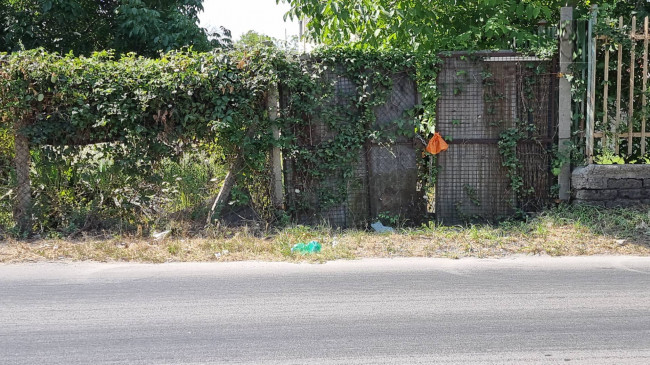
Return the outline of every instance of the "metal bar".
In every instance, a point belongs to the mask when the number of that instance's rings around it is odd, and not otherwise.
[[[606,130],[608,125],[609,125],[607,115],[607,100],[609,97],[609,43],[605,41],[605,65],[603,69],[605,84],[603,88],[603,130]],[[607,134],[603,139],[603,147],[608,146],[607,139]]]
[[[454,139],[446,142],[451,145],[454,144],[496,144],[501,140],[497,139],[482,139],[476,138],[478,139]]]
[[[585,24],[584,20],[576,22],[576,25],[580,24],[580,29],[577,33],[577,37],[579,41],[581,51],[580,54],[580,61],[582,65],[586,64],[588,51],[587,48],[587,44]],[[580,115],[579,124],[579,139],[582,140],[585,138],[586,102],[586,97],[583,97],[578,105],[579,117]],[[581,66],[581,80],[586,80],[586,68]],[[586,149],[582,151],[586,153]],[[578,145],[582,145],[581,143]]]
[[[497,144],[501,139],[480,139],[456,139],[449,141],[445,141],[450,145],[473,144]],[[552,138],[535,138],[530,140],[531,143],[549,143],[555,140]],[[522,140],[521,143],[527,142],[526,140]]]
[[[571,86],[567,78],[563,77],[559,79],[558,92],[558,150],[562,155],[570,153],[571,130],[572,119],[571,104]],[[573,55],[573,7],[565,7],[561,8],[560,31],[559,73],[563,74],[568,74],[571,70]],[[570,182],[571,178],[570,163],[568,160],[561,166],[561,170],[558,175],[559,193],[559,199],[566,201],[570,200]],[[553,85],[551,85],[551,96],[549,96],[549,105],[555,105],[553,99],[555,96],[553,90]],[[551,137],[553,132],[550,125],[547,131]],[[550,118],[548,124],[552,124]]]
[[[593,5],[592,8],[588,28],[588,47],[589,55],[588,59],[587,98],[587,112],[586,135],[586,154],[588,164],[593,163],[594,137],[593,135],[595,124],[595,87],[596,65],[596,49],[597,41],[593,36],[593,30],[597,20],[597,5]]]
[[[616,135],[617,134],[621,119],[621,109],[622,87],[622,79],[623,55],[622,44],[619,43],[617,46],[618,50],[617,77],[617,85],[616,108],[616,117],[613,130],[612,132]],[[615,137],[615,151],[618,156],[619,153],[619,139]],[[622,15],[619,19],[619,29],[623,29],[623,18]]]
[[[643,66],[642,89],[642,107],[641,146],[641,155],[645,157],[646,151],[646,112],[647,100],[646,93],[647,89],[648,69],[648,52],[649,42],[648,38],[649,32],[649,20],[647,15],[644,19],[644,43]]]
[[[635,64],[635,42],[636,41],[632,40],[632,45],[630,57],[630,80],[629,97],[628,120],[628,155],[632,155],[633,141],[633,124],[634,102],[634,86],[635,82],[634,78]],[[630,36],[633,36],[636,32],[636,16],[632,16],[632,27],[631,31]]]
[[[466,57],[471,55],[479,57],[514,57],[519,56],[517,52],[509,50],[505,50],[501,51],[478,51],[474,52],[462,51],[457,51],[441,52],[437,55],[441,58],[451,58]]]

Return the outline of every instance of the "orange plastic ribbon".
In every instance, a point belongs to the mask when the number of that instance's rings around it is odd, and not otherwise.
[[[430,140],[425,150],[431,154],[437,154],[448,149],[448,145],[444,140],[440,134],[436,132],[432,138]]]

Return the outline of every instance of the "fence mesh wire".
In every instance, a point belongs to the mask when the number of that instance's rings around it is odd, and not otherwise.
[[[405,73],[391,74],[392,84],[385,103],[374,108],[375,122],[367,130],[381,130],[395,137],[391,142],[368,139],[358,150],[348,151],[357,157],[349,164],[318,178],[307,172],[314,167],[286,152],[284,156],[286,207],[298,223],[317,224],[326,222],[336,227],[364,227],[379,218],[386,223],[418,222],[427,218],[427,205],[421,171],[431,167],[438,171],[435,204],[435,214],[442,223],[454,224],[476,219],[490,220],[511,215],[516,209],[533,210],[548,203],[552,183],[549,154],[556,131],[556,86],[553,62],[507,54],[477,53],[446,56],[438,79],[439,99],[437,129],[450,144],[450,149],[437,157],[437,167],[427,165],[422,158],[423,145],[417,138],[399,135],[400,121],[419,102],[415,82]],[[176,221],[198,222],[201,229],[229,165],[229,159],[207,146],[185,146],[176,160],[153,161],[129,175],[111,167],[119,162],[119,156],[101,155],[101,146],[67,147],[30,146],[17,130],[6,131],[9,149],[0,151],[0,234],[10,230],[55,230],[71,236],[87,230],[128,229],[145,232],[174,226]],[[356,112],[357,85],[336,71],[328,71],[325,81],[334,83],[334,91],[329,102],[340,111],[337,127],[331,127],[318,115],[302,116],[305,123],[294,123],[292,132],[302,150],[315,151],[339,135],[339,128],[359,120],[348,116]],[[234,189],[224,219],[232,221],[252,221],[272,218],[270,161],[266,162],[268,174],[244,177]],[[515,190],[508,169],[503,166],[503,148],[498,146],[506,131],[527,128],[512,151],[517,157],[516,175],[521,178],[521,186]],[[286,104],[289,90],[281,90],[280,104]]]
[[[75,237],[85,234],[96,234],[120,232],[147,235],[155,231],[170,230],[187,234],[199,232],[204,228],[208,213],[226,173],[229,159],[205,146],[187,146],[174,158],[165,158],[158,161],[143,161],[144,166],[126,168],[118,155],[107,153],[101,144],[78,146],[21,145],[19,135],[8,159],[0,158],[2,169],[0,176],[0,234],[18,236],[42,233],[66,237]],[[269,213],[262,208],[268,206],[268,175],[244,178],[221,213],[225,223],[240,221],[254,222]]]
[[[8,125],[0,125],[0,240],[13,225],[14,219],[14,207],[18,206],[16,199],[16,186],[16,175],[14,165],[14,150],[13,131],[6,127]]]
[[[553,62],[529,57],[521,57],[511,53],[458,53],[446,56],[438,80],[439,95],[437,129],[450,144],[449,150],[438,157],[438,176],[436,190],[436,215],[439,221],[450,225],[475,220],[494,220],[512,215],[518,209],[531,210],[548,203],[551,181],[549,157],[555,132],[556,123]],[[508,135],[518,140],[510,153],[516,157],[518,165],[510,170],[503,164],[509,154],[503,142],[508,142]],[[512,178],[522,178],[517,184]]]
[[[23,128],[22,121],[17,121],[15,125],[3,124],[0,130],[0,174],[0,236],[7,234],[10,229],[19,233],[28,229],[31,222],[32,205],[30,173],[31,169],[28,139],[18,132]]]
[[[224,156],[209,146],[184,145],[175,158],[158,161],[139,161],[142,165],[127,167],[121,165],[120,156],[113,154],[120,148],[102,148],[102,144],[77,146],[49,146],[29,144],[27,138],[16,132],[20,126],[9,132],[10,147],[0,160],[2,167],[0,178],[0,228],[4,234],[10,229],[20,232],[53,232],[68,237],[87,232],[117,231],[147,234],[164,229],[195,230],[202,229],[233,156]],[[357,158],[350,164],[317,179],[305,173],[310,167],[286,154],[284,163],[286,202],[289,210],[299,223],[317,224],[325,221],[336,227],[363,227],[381,215],[413,221],[423,218],[423,192],[419,191],[418,158],[421,143],[400,135],[391,144],[368,141],[353,153]],[[270,160],[265,163],[267,173],[242,174],[221,216],[221,223],[268,221],[275,219],[271,199]],[[376,108],[376,125],[371,127],[393,132],[397,121],[418,103],[415,82],[405,73],[392,74],[393,86],[388,94],[386,103]],[[339,135],[337,128],[330,128],[316,114],[294,131],[303,150],[314,150]],[[345,121],[345,115],[358,112],[350,101],[357,97],[358,85],[334,72],[329,72],[326,81],[335,81],[335,91],[330,103],[338,107],[340,123],[355,123],[356,117]]]
[[[289,209],[300,223],[315,224],[326,222],[336,227],[364,227],[371,221],[381,217],[413,222],[424,218],[424,192],[419,191],[418,162],[418,151],[423,146],[411,137],[398,136],[390,143],[377,144],[370,139],[356,152],[357,158],[348,166],[343,166],[329,175],[317,180],[311,178],[306,172],[311,166],[290,156],[285,157],[285,182]],[[405,73],[392,74],[392,86],[385,103],[375,108],[375,125],[370,129],[383,130],[387,134],[396,134],[399,120],[405,117],[405,112],[417,105],[417,94],[415,82]],[[292,133],[297,136],[301,149],[312,150],[321,147],[337,136],[337,129],[329,127],[316,116],[306,116],[306,126],[294,127]],[[326,74],[325,82],[334,81],[333,103],[343,108],[355,109],[349,103],[356,98],[357,87],[352,81],[333,72]],[[287,100],[286,91],[281,100]]]

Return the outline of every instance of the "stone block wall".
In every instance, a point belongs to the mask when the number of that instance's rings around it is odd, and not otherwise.
[[[642,204],[650,204],[650,165],[588,165],[590,166],[576,168],[572,173],[572,180],[573,204],[587,204],[610,207],[623,206],[630,206]]]

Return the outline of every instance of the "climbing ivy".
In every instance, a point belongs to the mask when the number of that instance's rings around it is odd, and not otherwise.
[[[521,196],[524,185],[523,178],[520,173],[522,166],[517,154],[517,145],[522,140],[528,138],[528,131],[534,131],[534,126],[520,123],[516,123],[515,127],[509,128],[501,133],[498,143],[498,148],[503,160],[502,161],[502,166],[506,168],[507,172],[506,174],[510,182],[510,187],[513,192],[513,197],[512,206],[516,207],[516,197]]]
[[[317,51],[308,58],[300,61],[301,67],[296,69],[293,64],[285,65],[280,71],[281,86],[288,97],[284,105],[282,124],[291,128],[285,128],[285,143],[282,147],[300,169],[301,179],[307,183],[333,178],[348,182],[354,181],[354,171],[363,147],[366,143],[389,144],[399,136],[414,137],[418,129],[418,109],[414,109],[387,127],[376,124],[376,108],[384,104],[392,88],[393,76],[404,72],[408,77],[415,78],[416,57],[408,53],[372,51],[337,47]],[[317,199],[323,209],[344,202],[347,191],[342,183],[338,189],[315,184]],[[306,148],[308,127],[313,124],[325,125],[330,132],[325,140]],[[314,208],[311,201],[298,202],[294,209],[298,210]],[[344,90],[336,86],[337,82],[343,82],[352,86],[352,90]]]
[[[253,128],[262,131],[270,124],[265,115],[264,98],[268,85],[274,78],[269,65],[260,54],[240,58],[236,55],[218,51],[213,53],[173,52],[165,54],[159,59],[149,59],[129,54],[118,57],[107,51],[93,53],[90,57],[61,56],[39,50],[33,50],[1,56],[6,65],[0,75],[0,95],[3,101],[2,116],[5,124],[26,117],[27,125],[25,131],[33,144],[66,145],[70,146],[107,142],[104,147],[117,154],[125,165],[139,169],[165,156],[177,155],[185,144],[217,141],[226,154],[234,153],[238,147],[243,146],[252,154],[269,143],[257,135],[246,135],[246,129]]]
[[[274,146],[281,147],[286,156],[295,160],[308,180],[319,181],[338,173],[349,181],[361,149],[366,142],[388,143],[399,136],[415,136],[422,108],[415,108],[396,123],[397,129],[376,126],[375,109],[386,102],[394,73],[404,73],[415,78],[416,58],[407,52],[385,52],[340,48],[320,50],[307,59],[284,53],[272,47],[261,46],[251,50],[218,50],[207,53],[180,51],[164,53],[157,60],[131,54],[117,55],[109,51],[97,52],[87,57],[53,54],[40,49],[0,55],[0,113],[2,130],[11,130],[12,124],[21,119],[25,126],[22,130],[34,146],[47,146],[47,158],[65,159],[70,163],[91,144],[98,161],[110,160],[113,176],[148,176],[147,190],[140,185],[130,190],[141,197],[114,200],[122,209],[134,209],[148,203],[161,187],[161,177],[153,173],[162,160],[179,160],[185,150],[199,148],[223,157],[225,163],[240,153],[246,158],[238,188],[234,190],[239,200],[247,200],[241,194],[242,187],[251,192],[262,190],[268,177],[268,151]],[[336,134],[311,149],[304,148],[302,130],[314,122],[323,123]],[[280,119],[271,120],[267,109],[268,89],[279,82],[283,97]],[[318,193],[321,202],[332,204],[345,198],[345,185],[333,190],[320,186]],[[334,84],[338,78],[348,79],[354,88],[348,93],[337,91]],[[113,199],[96,199],[87,195],[81,200],[113,205]],[[258,195],[250,198],[256,204],[270,205],[269,199]],[[275,139],[272,132],[274,126],[284,131],[279,139]],[[44,207],[42,214],[49,215]]]

